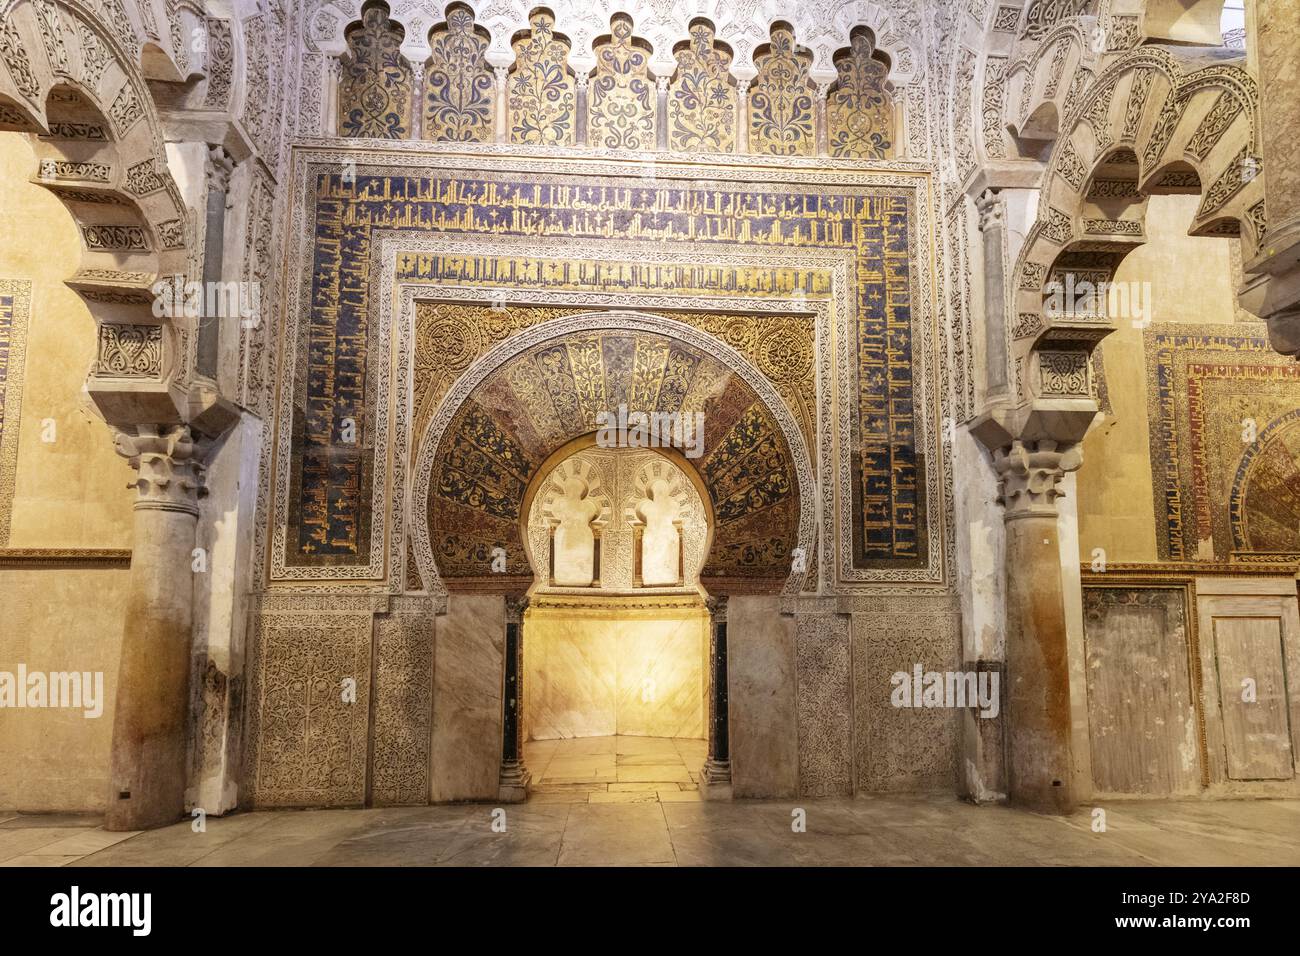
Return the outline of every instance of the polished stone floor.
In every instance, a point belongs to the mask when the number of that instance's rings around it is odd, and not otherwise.
[[[525,743],[525,763],[533,774],[533,801],[537,803],[625,803],[694,802],[700,799],[697,785],[699,771],[706,758],[707,742],[699,739],[622,736],[559,739]]]
[[[535,798],[526,805],[505,807],[505,833],[495,830],[491,804],[383,809],[252,812],[207,820],[206,832],[196,834],[189,823],[137,834],[106,833],[89,818],[0,814],[0,866],[431,865],[1192,865],[1300,865],[1300,801],[1136,801],[1107,803],[1107,832],[1091,831],[1091,806],[1063,819],[1000,807],[974,807],[948,795],[876,795],[856,799],[720,803],[712,802],[555,803]],[[797,808],[806,812],[806,832],[794,832],[790,823]]]

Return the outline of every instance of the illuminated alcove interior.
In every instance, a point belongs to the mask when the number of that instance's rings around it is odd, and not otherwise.
[[[708,541],[708,513],[698,489],[679,463],[653,449],[587,447],[562,457],[540,476],[528,512],[528,538],[537,581],[524,621],[524,732],[529,740],[617,736],[700,738],[705,737],[708,683],[708,615],[698,583]]]

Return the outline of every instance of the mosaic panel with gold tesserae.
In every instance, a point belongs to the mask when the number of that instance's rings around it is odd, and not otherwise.
[[[928,416],[927,336],[913,313],[931,317],[922,295],[919,244],[928,243],[926,178],[905,173],[876,174],[847,162],[839,169],[716,168],[659,163],[648,172],[628,162],[572,162],[516,157],[310,150],[296,171],[301,270],[295,325],[298,358],[279,426],[292,445],[281,454],[275,567],[318,580],[383,563],[383,478],[390,408],[410,435],[412,416],[427,420],[430,408],[413,409],[376,390],[376,355],[389,352],[380,316],[397,307],[379,291],[412,284],[463,288],[467,268],[481,277],[484,301],[498,288],[512,292],[512,305],[527,304],[530,290],[600,289],[613,309],[630,305],[617,299],[619,287],[682,297],[693,312],[708,298],[724,313],[734,301],[829,296],[825,273],[798,266],[798,251],[847,263],[844,286],[834,302],[844,379],[837,422],[829,421],[829,403],[820,413],[837,435],[844,474],[820,476],[836,483],[844,546],[840,571],[932,572],[938,547],[931,474],[939,475]],[[524,257],[403,253],[403,236],[463,240],[529,243]],[[569,247],[652,246],[657,258],[623,262],[570,261]],[[726,263],[765,252],[795,266],[778,269]],[[787,387],[786,400],[805,430],[811,424],[814,395],[793,401]],[[447,341],[448,353],[459,354],[466,342]],[[697,264],[715,248],[718,263]],[[379,261],[379,247],[390,249],[386,265]],[[556,304],[539,291],[535,304]]]

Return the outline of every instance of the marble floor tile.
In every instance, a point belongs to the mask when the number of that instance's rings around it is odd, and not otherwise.
[[[81,866],[189,866],[227,844],[250,836],[270,826],[279,813],[261,812],[257,813],[239,813],[222,817],[207,817],[205,832],[195,833],[189,821],[182,821],[172,826],[143,832],[134,837],[87,856],[77,863]]]
[[[611,736],[598,737],[568,738],[556,741],[555,753],[583,755],[615,754],[615,738]]]
[[[62,827],[19,827],[11,829],[0,829],[0,863],[17,857],[35,854],[45,847],[79,834],[93,832],[92,830],[72,830]]]
[[[0,867],[10,868],[15,867],[62,867],[79,860],[79,856],[73,855],[29,854],[13,857],[0,862]]]
[[[679,789],[675,790],[660,789],[657,791],[658,799],[662,802],[699,802],[703,799],[697,790],[687,791]]]
[[[100,851],[137,835],[140,831],[132,831],[112,832],[98,828],[88,831],[77,831],[42,847],[34,852],[39,855],[47,855],[81,857]]]
[[[662,754],[676,758],[681,758],[671,738],[629,736],[623,735],[614,738],[618,754]]]
[[[101,824],[102,820],[99,816],[92,814],[66,813],[17,813],[0,822],[0,829],[41,828],[39,829],[62,828],[93,829]]]
[[[581,790],[581,791],[530,792],[529,803],[550,804],[588,803],[591,793],[596,791]]]
[[[683,783],[690,782],[689,774],[681,764],[676,765],[626,766],[620,766],[617,771],[617,782],[670,782]]]
[[[579,772],[571,776],[548,776],[543,779],[542,783],[567,784],[609,783],[618,781],[616,770],[605,771]],[[589,789],[606,789],[592,787]]]
[[[654,790],[647,791],[629,791],[595,792],[588,795],[588,804],[639,803],[654,803],[660,800],[659,794]]]
[[[349,819],[336,820],[331,818],[331,810],[293,812],[282,816],[297,818],[274,821],[272,825],[223,845],[194,863],[199,866],[301,866],[310,865],[327,854],[339,843],[375,822],[378,811],[358,811]]]
[[[525,804],[505,805],[505,831],[494,828],[494,803],[354,810],[262,811],[207,818],[207,832],[195,834],[187,820],[155,831],[115,834],[96,827],[0,827],[0,865],[11,867],[80,865],[319,866],[660,866],[1114,866],[1300,866],[1300,801],[1108,801],[1106,832],[1093,832],[1090,807],[1060,818],[1004,806],[973,806],[946,794],[896,794],[830,799],[706,801],[679,782],[586,782],[542,785]],[[663,769],[633,764],[625,772]]]
[[[608,805],[571,805],[558,860],[560,865],[600,866],[614,864],[638,865],[675,862],[675,856],[661,804],[656,802]]]
[[[621,769],[625,767],[642,766],[668,766],[679,767],[684,770],[688,769],[684,761],[675,753],[653,752],[655,753],[641,753],[621,754],[617,755],[616,766]]]

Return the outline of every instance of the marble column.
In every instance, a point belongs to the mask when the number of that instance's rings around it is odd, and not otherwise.
[[[496,143],[503,144],[509,142],[509,128],[508,67],[494,67],[495,90],[495,121],[494,138]]]
[[[412,107],[409,140],[418,141],[425,139],[424,120],[424,88],[425,78],[423,62],[407,58],[407,62],[411,70],[412,81]]]
[[[708,726],[708,756],[702,768],[699,786],[703,799],[731,799],[732,785],[730,758],[727,645],[727,596],[710,597],[707,602],[711,618],[709,659],[710,671],[710,684]]]
[[[339,113],[340,109],[339,90],[342,72],[342,60],[338,57],[332,56],[327,59],[327,67],[324,73],[326,88],[324,92],[324,117],[322,123],[322,136],[329,137],[336,137],[340,135],[340,120]]]
[[[983,239],[984,318],[985,340],[986,398],[992,400],[1005,396],[1009,393],[1006,318],[1006,291],[1005,272],[1006,250],[1006,207],[999,190],[990,188],[985,190],[976,200],[980,229]]]
[[[115,690],[116,699],[110,772],[111,788],[104,828],[119,831],[144,829],[175,823],[182,815],[184,802],[193,598],[191,568],[204,469],[188,426],[137,427],[134,434],[118,433],[117,448],[137,472],[132,558],[123,642]]]
[[[999,480],[999,501],[1004,506],[1006,570],[1006,683],[1002,692],[1006,718],[1006,772],[1010,802],[1047,812],[1068,813],[1073,809],[1068,631],[1057,519],[1058,484],[1066,472],[1077,469],[1081,461],[1078,445],[1060,445],[1052,440],[1016,441],[993,451],[993,464]]]
[[[814,111],[815,121],[815,151],[817,156],[823,157],[829,155],[827,107],[827,100],[831,84],[827,82],[819,82],[816,86],[816,98]]]
[[[504,682],[502,736],[502,757],[498,800],[505,802],[526,802],[531,775],[525,765],[523,747],[523,707],[522,703],[523,683],[523,614],[528,604],[527,596],[511,596],[506,599]]]
[[[751,80],[739,80],[737,86],[737,111],[736,150],[737,154],[747,154],[749,150],[749,89],[751,84]]]
[[[590,73],[576,73],[575,111],[576,115],[575,130],[575,146],[589,146],[589,111],[588,102]]]
[[[1260,115],[1267,225],[1257,256],[1244,267],[1249,276],[1240,298],[1243,307],[1267,320],[1271,343],[1278,352],[1300,358],[1300,166],[1291,154],[1300,131],[1300,0],[1258,0],[1253,22],[1260,80]]]
[[[655,77],[656,87],[656,149],[662,151],[667,150],[669,143],[669,126],[668,107],[669,87],[670,77],[666,76]]]

